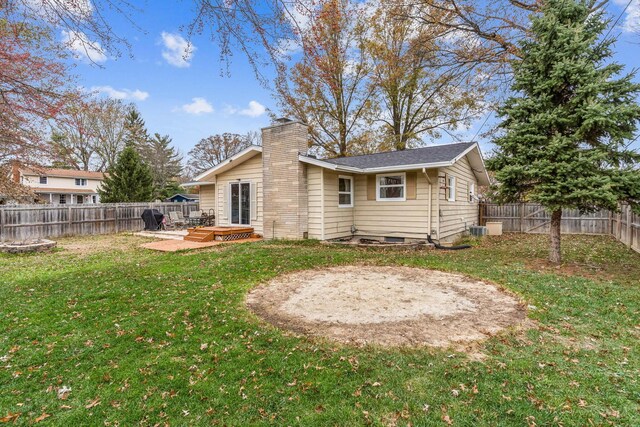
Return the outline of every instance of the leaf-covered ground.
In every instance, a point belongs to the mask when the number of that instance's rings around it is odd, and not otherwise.
[[[230,246],[201,252],[165,254],[139,249],[140,238],[123,235],[61,240],[61,248],[50,254],[0,257],[0,424],[99,425],[382,425],[529,426],[640,425],[640,297],[640,256],[609,237],[566,237],[564,243],[565,264],[559,268],[546,264],[546,237],[514,235],[484,240],[468,251],[383,253],[379,251],[331,247],[312,242],[264,242]],[[474,358],[453,350],[357,348],[287,334],[263,323],[244,308],[243,297],[249,289],[283,272],[314,267],[363,263],[381,265],[404,265],[452,271],[495,282],[517,293],[531,306],[529,315],[538,326],[525,332],[512,331],[477,345]]]

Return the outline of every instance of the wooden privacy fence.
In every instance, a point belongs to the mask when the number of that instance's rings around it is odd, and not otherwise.
[[[604,210],[582,215],[578,210],[564,209],[561,224],[561,234],[583,234],[612,235],[617,239],[640,253],[640,216],[633,213],[628,205],[623,205],[619,213]],[[482,203],[479,208],[479,221],[481,225],[494,221],[502,223],[504,232],[537,233],[549,233],[551,218],[551,214],[539,205],[532,203],[509,204],[501,205],[489,203]]]
[[[115,233],[123,231],[141,231],[144,225],[141,216],[145,209],[157,209],[165,214],[171,211],[182,211],[184,215],[188,215],[190,211],[199,209],[198,201],[187,203],[132,203],[108,204],[54,205],[24,205],[0,206],[0,241],[18,241],[50,237]]]
[[[614,213],[612,216],[612,223],[611,234],[618,240],[637,251],[640,252],[640,215],[633,213],[629,206],[624,205],[619,213]]]

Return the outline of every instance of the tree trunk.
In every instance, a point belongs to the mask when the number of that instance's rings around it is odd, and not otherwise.
[[[561,225],[562,211],[563,210],[559,209],[552,212],[551,220],[550,233],[550,249],[549,260],[553,263],[559,264],[561,261]]]

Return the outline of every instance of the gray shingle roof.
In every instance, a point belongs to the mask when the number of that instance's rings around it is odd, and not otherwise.
[[[395,151],[372,154],[330,159],[323,159],[323,161],[341,166],[353,167],[362,169],[386,167],[433,163],[448,162],[454,159],[468,148],[475,144],[474,142],[461,143],[438,145],[400,151]]]

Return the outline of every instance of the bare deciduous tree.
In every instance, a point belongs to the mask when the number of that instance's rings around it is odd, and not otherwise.
[[[188,154],[188,167],[191,174],[196,175],[211,168],[249,146],[251,142],[247,136],[243,135],[229,133],[225,133],[220,135],[214,135],[201,139]]]

